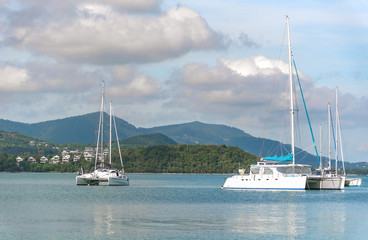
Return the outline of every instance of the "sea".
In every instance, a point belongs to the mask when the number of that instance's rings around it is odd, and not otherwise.
[[[242,239],[368,239],[368,177],[362,176],[362,187],[352,187],[336,191],[291,191],[225,190],[221,188],[227,175],[163,174],[129,174],[130,186],[75,186],[75,174],[39,173],[0,173],[0,239],[79,239],[115,239]]]

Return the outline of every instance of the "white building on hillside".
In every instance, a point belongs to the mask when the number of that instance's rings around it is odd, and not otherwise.
[[[43,164],[48,162],[48,158],[47,158],[44,156],[43,155],[40,159],[40,163]]]
[[[50,163],[55,164],[59,163],[60,159],[61,158],[57,155],[56,155],[50,159]]]
[[[68,154],[64,155],[62,157],[62,163],[69,163],[70,157],[70,155]]]
[[[32,157],[29,157],[27,160],[27,161],[32,163],[36,163],[36,159]]]
[[[80,161],[81,155],[74,155],[73,160],[73,162],[77,162],[79,159]]]

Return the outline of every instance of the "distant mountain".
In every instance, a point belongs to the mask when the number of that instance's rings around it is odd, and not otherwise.
[[[165,126],[150,128],[139,128],[139,131],[145,133],[154,133],[159,132],[164,134],[168,136],[174,140],[179,143],[186,144],[227,144],[235,138],[246,137],[252,137],[252,136],[239,129],[223,125],[213,124],[207,124],[196,121],[195,122]]]
[[[10,131],[14,131],[36,138],[41,139],[59,144],[74,143],[82,143],[82,144],[95,142],[97,138],[97,129],[99,122],[99,113],[97,112],[78,116],[55,120],[31,124],[20,123],[7,120],[0,120],[0,130]],[[120,139],[131,137],[139,134],[137,128],[123,120],[118,118],[116,118],[118,133]],[[104,135],[108,137],[109,132],[108,127],[108,116],[105,112],[104,117],[105,120],[104,125]]]
[[[120,140],[120,143],[123,148],[128,148],[145,146],[166,145],[176,145],[177,143],[173,140],[165,135],[160,133],[155,133],[153,134],[142,134],[135,136],[122,140]]]
[[[165,135],[179,144],[215,144],[219,145],[224,144],[230,146],[236,146],[245,151],[258,156],[270,156],[282,154],[279,149],[290,149],[290,145],[285,145],[277,141],[252,136],[239,129],[224,125],[195,122],[148,128],[138,128],[121,119],[116,118],[116,122],[119,136],[121,140],[143,134],[151,134],[160,133]],[[43,140],[60,144],[73,143],[95,143],[97,136],[97,130],[99,115],[98,112],[62,119],[31,124],[27,124],[5,120],[0,120],[0,130],[15,131]],[[318,159],[313,155],[300,149],[295,149],[298,154],[297,159],[297,163],[306,163],[311,164],[314,168],[318,166]],[[105,120],[104,125],[104,135],[108,137],[108,116],[105,112],[104,116]],[[138,145],[135,143],[125,143],[127,144]]]

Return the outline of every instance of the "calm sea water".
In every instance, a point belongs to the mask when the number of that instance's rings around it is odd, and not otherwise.
[[[348,188],[343,191],[244,191],[224,190],[220,188],[227,176],[223,175],[173,175],[129,174],[131,186],[127,187],[75,186],[75,174],[0,173],[0,239],[205,239],[364,239],[368,238],[368,178],[363,176],[363,185],[359,188]]]

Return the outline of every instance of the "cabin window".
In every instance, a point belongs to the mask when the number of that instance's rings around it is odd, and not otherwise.
[[[259,174],[260,170],[260,168],[251,168],[251,173],[254,174]]]
[[[277,170],[278,172],[286,174],[295,174],[293,173],[300,174],[311,174],[311,168],[307,166],[295,166],[289,165],[291,166],[283,167],[278,167]]]
[[[264,170],[264,174],[273,174],[273,172],[271,168],[265,167]]]

